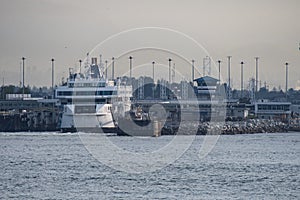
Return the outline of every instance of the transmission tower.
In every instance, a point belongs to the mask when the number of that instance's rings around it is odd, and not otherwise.
[[[144,77],[139,77],[138,82],[138,99],[144,99]]]
[[[182,99],[186,100],[187,98],[188,100],[188,83],[185,79],[184,81],[181,81],[181,95]]]
[[[209,77],[211,74],[211,58],[209,56],[205,56],[207,57],[203,58],[203,76],[204,76],[206,75],[206,71]]]
[[[166,81],[162,79],[160,83],[160,98],[162,99],[166,99],[167,98],[166,93]]]

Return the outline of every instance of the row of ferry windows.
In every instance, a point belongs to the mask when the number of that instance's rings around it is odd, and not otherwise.
[[[57,95],[60,96],[71,96],[75,95],[80,96],[92,96],[96,95],[105,96],[112,95],[113,93],[113,91],[75,91],[77,92],[71,91],[58,91]]]
[[[105,87],[105,82],[101,82],[99,83],[69,83],[69,87]]]

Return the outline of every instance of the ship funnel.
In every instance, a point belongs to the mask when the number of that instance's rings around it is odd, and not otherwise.
[[[97,59],[98,58],[94,57],[92,59],[92,65],[97,65]]]

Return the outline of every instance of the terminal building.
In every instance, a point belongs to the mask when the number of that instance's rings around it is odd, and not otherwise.
[[[274,102],[266,100],[259,100],[254,103],[254,108],[255,116],[260,119],[268,119],[279,120],[284,121],[289,119],[291,114],[291,103],[289,102]]]

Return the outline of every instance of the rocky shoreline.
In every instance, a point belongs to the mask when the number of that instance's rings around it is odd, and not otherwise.
[[[289,124],[277,121],[271,120],[248,119],[250,120],[231,122],[233,121],[225,122],[201,122],[203,123],[189,122],[185,121],[180,123],[180,127],[178,130],[178,125],[171,125],[164,127],[161,134],[164,135],[178,134],[183,135],[188,135],[195,134],[195,130],[197,135],[225,135],[244,134],[265,133],[286,132],[291,131]],[[293,127],[294,129],[297,127]]]

